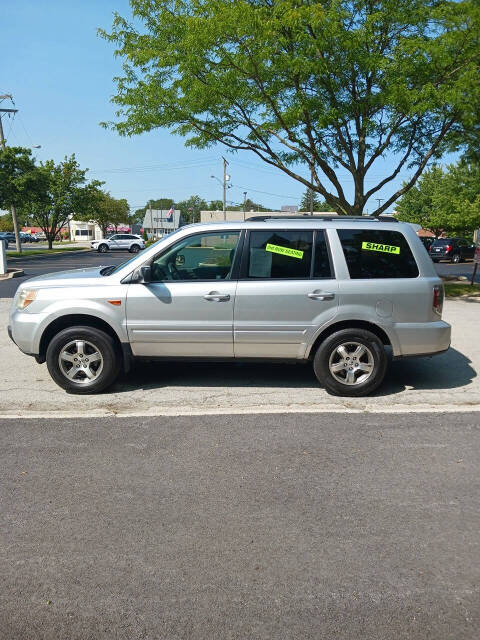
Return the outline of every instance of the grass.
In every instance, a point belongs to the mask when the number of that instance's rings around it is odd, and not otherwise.
[[[43,249],[34,250],[30,250],[20,253],[16,251],[7,251],[6,253],[7,257],[25,257],[43,255],[48,255],[52,254],[63,253],[71,251],[82,251],[89,250],[89,248],[83,247],[65,247],[63,248]]]
[[[447,283],[444,283],[445,293],[447,298],[453,297],[472,296],[480,296],[480,285],[476,284],[472,285],[465,283],[467,284]]]

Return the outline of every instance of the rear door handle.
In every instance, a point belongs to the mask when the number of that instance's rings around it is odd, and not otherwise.
[[[223,294],[216,292],[209,292],[211,293],[204,295],[204,299],[208,301],[221,302],[230,300],[230,295],[228,294]]]
[[[335,295],[333,292],[315,291],[314,291],[307,294],[310,299],[319,300],[330,300],[334,299]]]

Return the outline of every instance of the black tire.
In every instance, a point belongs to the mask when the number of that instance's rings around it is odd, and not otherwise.
[[[451,262],[457,264],[461,262],[461,258],[460,254],[454,254],[451,259]]]
[[[129,251],[131,253],[137,253],[140,251],[140,247],[138,244],[134,244],[130,246]]]
[[[104,243],[103,243],[99,245],[97,249],[98,252],[104,253],[108,251],[108,245]]]
[[[439,259],[436,259],[432,258],[432,262],[434,263],[438,263],[439,261]]]
[[[384,379],[388,361],[384,346],[379,338],[368,330],[351,328],[338,331],[327,338],[319,345],[313,360],[313,366],[316,377],[328,392],[333,395],[351,397],[359,397],[371,394],[380,386]],[[330,370],[330,365],[340,365],[344,360],[337,351],[338,347],[350,344],[354,350],[355,346],[350,343],[356,343],[366,348],[365,355],[361,356],[356,364],[357,367],[371,363],[371,370],[369,374],[353,367],[350,375],[346,364],[338,373],[337,379]],[[348,384],[338,380],[343,374],[352,376],[356,379],[367,376],[364,381],[353,384]],[[348,348],[346,352],[352,357]]]
[[[57,385],[71,393],[80,394],[92,394],[97,393],[105,389],[113,383],[120,371],[121,356],[112,337],[103,331],[89,326],[75,326],[60,331],[49,343],[46,354],[46,361],[49,373]],[[89,355],[89,350],[93,354],[98,352],[101,356],[101,370],[93,380],[87,380],[87,375],[81,370],[88,365],[77,365],[72,363],[72,367],[69,366],[69,362],[62,362],[63,369],[76,367],[80,370],[76,373],[77,381],[68,378],[62,369],[60,363],[60,353],[71,343],[76,341],[83,342],[86,347],[84,355],[72,353],[72,355],[80,355],[84,358]],[[91,372],[92,363],[89,364],[89,371]],[[93,346],[96,351],[91,351]]]

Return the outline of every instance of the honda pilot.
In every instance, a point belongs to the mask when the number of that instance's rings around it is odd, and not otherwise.
[[[84,394],[99,392],[111,386],[121,371],[128,372],[133,361],[178,359],[261,360],[311,363],[318,381],[330,393],[345,396],[362,396],[373,393],[383,381],[391,352],[394,358],[434,355],[449,348],[451,327],[441,319],[444,289],[427,252],[411,226],[388,219],[332,217],[257,217],[244,222],[197,224],[183,227],[119,266],[106,266],[42,275],[20,284],[11,307],[9,333],[18,347],[41,363],[45,362],[54,381],[69,392]]]

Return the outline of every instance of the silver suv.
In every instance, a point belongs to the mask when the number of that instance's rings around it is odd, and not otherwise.
[[[296,219],[255,218],[245,222],[189,225],[180,229],[120,266],[96,267],[40,276],[20,284],[12,305],[9,332],[18,347],[41,363],[46,361],[50,374],[57,384],[73,393],[99,392],[111,385],[121,371],[128,371],[134,359],[261,359],[312,362],[317,379],[330,393],[346,396],[362,396],[373,392],[383,381],[388,364],[387,349],[396,357],[437,354],[449,348],[451,327],[442,320],[443,286],[427,253],[411,226],[390,220],[341,217]]]
[[[124,234],[116,234],[101,240],[91,242],[91,248],[99,252],[103,253],[114,250],[126,250],[132,253],[138,253],[140,250],[145,248],[145,244],[143,238],[140,236],[126,233]]]

